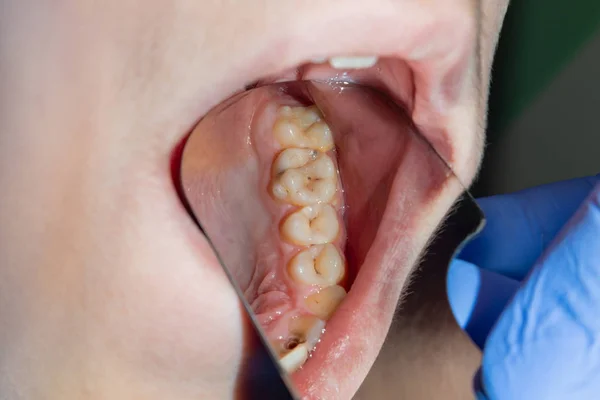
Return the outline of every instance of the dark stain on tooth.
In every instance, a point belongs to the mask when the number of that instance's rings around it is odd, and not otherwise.
[[[291,335],[291,337],[285,342],[283,346],[286,351],[290,351],[297,347],[297,346],[301,344],[306,343],[306,338],[303,334],[296,331],[294,331]]]
[[[284,346],[286,350],[290,351],[297,347],[300,343],[300,339],[293,337],[295,338],[290,338],[285,344]]]

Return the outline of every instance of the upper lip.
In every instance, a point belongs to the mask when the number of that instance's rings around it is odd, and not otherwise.
[[[225,91],[222,96],[263,78],[275,75],[315,59],[336,56],[373,56],[400,58],[410,64],[421,65],[424,60],[440,58],[439,63],[447,66],[448,73],[455,71],[452,60],[443,59],[436,46],[430,45],[439,40],[452,41],[458,49],[454,54],[461,54],[460,46],[464,46],[464,52],[468,51],[470,43],[468,39],[473,33],[466,14],[458,6],[436,4],[436,12],[431,11],[431,6],[420,2],[394,2],[375,0],[370,7],[364,7],[362,0],[351,0],[344,3],[344,7],[339,7],[338,2],[320,2],[316,13],[314,7],[302,7],[294,14],[294,18],[283,18],[274,11],[276,21],[265,27],[266,31],[260,37],[261,44],[255,54],[245,53],[244,59],[238,59],[239,66],[235,81],[229,80],[234,86]],[[288,3],[281,2],[282,6],[281,14],[292,11],[284,9]],[[452,24],[453,30],[444,29],[448,24]],[[461,24],[457,23],[457,19],[466,22]],[[439,10],[444,6],[448,10]],[[454,57],[457,61],[462,57]]]
[[[220,80],[212,84],[210,96],[204,95],[204,108],[196,111],[204,113],[227,97],[266,77],[271,77],[309,62],[313,59],[336,56],[371,55],[402,60],[410,67],[414,84],[410,114],[414,122],[449,165],[453,166],[456,157],[466,156],[455,153],[448,128],[457,122],[450,123],[448,118],[462,93],[468,71],[467,64],[472,58],[474,32],[473,19],[468,12],[469,7],[457,5],[452,2],[395,2],[375,0],[366,8],[361,0],[347,0],[341,8],[337,2],[320,2],[316,13],[314,7],[300,6],[294,13],[294,18],[282,18],[292,11],[285,8],[295,3],[277,2],[264,26],[264,31],[240,42],[250,49],[243,52],[232,51],[229,62],[221,66]],[[476,115],[472,121],[460,121],[462,131],[476,129]],[[469,173],[461,171],[469,167],[458,165],[456,172],[459,177]]]
[[[471,33],[468,23],[460,24],[454,20],[462,17],[459,10],[452,10],[449,4],[447,13],[440,12],[439,7],[446,7],[435,4],[438,9],[434,12],[421,2],[395,2],[376,0],[365,8],[363,0],[348,0],[342,8],[337,1],[318,3],[318,13],[315,7],[303,7],[294,17],[267,24],[265,33],[260,37],[264,40],[253,53],[247,52],[242,55],[232,56],[232,64],[229,71],[237,71],[237,74],[223,74],[223,85],[211,94],[210,105],[215,105],[227,96],[248,84],[280,73],[311,61],[312,59],[342,55],[373,55],[400,59],[417,68],[423,65],[422,61],[430,57],[434,60],[439,57],[446,69],[445,74],[461,70],[456,64],[467,57],[460,57],[469,43],[466,39]],[[455,39],[458,50],[454,55],[456,61],[444,59],[444,54],[435,54],[436,46],[419,48],[424,41],[435,42],[443,32],[448,34],[449,30],[443,28],[444,20],[431,18],[428,14],[451,20],[455,28],[449,33],[456,38],[443,38],[449,40]],[[427,77],[417,74],[416,81],[425,90],[432,89],[426,83]],[[282,1],[276,4],[289,4]],[[444,81],[438,77],[437,81]]]

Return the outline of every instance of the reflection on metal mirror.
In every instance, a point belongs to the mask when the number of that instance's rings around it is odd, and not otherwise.
[[[327,343],[327,336],[339,334],[342,324],[335,320],[336,311],[352,300],[353,284],[359,280],[374,250],[370,252],[384,215],[417,213],[421,204],[446,181],[452,172],[431,146],[418,132],[403,109],[382,93],[366,87],[345,82],[295,81],[259,87],[234,96],[210,111],[195,127],[184,148],[181,169],[182,186],[190,211],[213,248],[240,297],[241,303],[248,313],[248,355],[240,389],[244,398],[298,398],[300,393],[294,385],[296,375],[318,362],[318,354]],[[482,214],[472,202],[469,227],[454,239],[454,249],[480,226]]]

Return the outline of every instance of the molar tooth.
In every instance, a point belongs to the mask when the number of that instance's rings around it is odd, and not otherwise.
[[[323,289],[307,298],[305,302],[308,309],[319,318],[324,320],[328,320],[339,305],[346,295],[345,289],[340,286],[334,285]]]
[[[343,278],[345,271],[344,262],[340,254],[334,245],[329,244],[323,245],[315,245],[295,255],[290,261],[288,269],[291,276],[296,282],[302,283],[308,285],[318,285],[324,287],[335,285]]]
[[[378,56],[366,56],[362,57],[354,56],[341,56],[337,57],[333,57],[329,59],[329,62],[332,67],[338,69],[352,69],[369,68],[375,65],[378,60]]]
[[[280,229],[283,238],[290,243],[301,246],[305,246],[317,244],[324,244],[333,242],[339,233],[339,221],[335,210],[330,204],[314,204],[316,205],[306,206],[288,215],[284,220]]]
[[[282,106],[278,112],[278,117],[273,127],[274,135],[283,148],[291,147],[308,148],[325,152],[334,148],[334,142],[332,133],[326,122],[322,120],[322,115],[316,106],[302,107],[298,107]]]
[[[289,374],[293,373],[295,371],[305,363],[308,357],[308,349],[306,344],[300,344],[295,347],[283,357],[278,360],[283,369]]]
[[[283,151],[276,159],[273,166],[273,175],[272,194],[279,199],[297,205],[307,205],[331,201],[335,195],[337,179],[335,166],[330,157],[323,153],[308,149],[289,148]]]

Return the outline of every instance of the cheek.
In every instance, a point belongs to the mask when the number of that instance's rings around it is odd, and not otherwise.
[[[226,279],[218,270],[191,263],[185,264],[185,257],[179,257],[176,263],[161,265],[150,260],[140,268],[130,267],[126,270],[121,270],[106,280],[97,284],[97,290],[90,292],[90,312],[86,315],[95,317],[90,326],[95,349],[100,350],[99,356],[119,365],[122,369],[155,386],[205,386],[207,378],[214,387],[231,385],[242,353],[241,312],[234,292]]]

